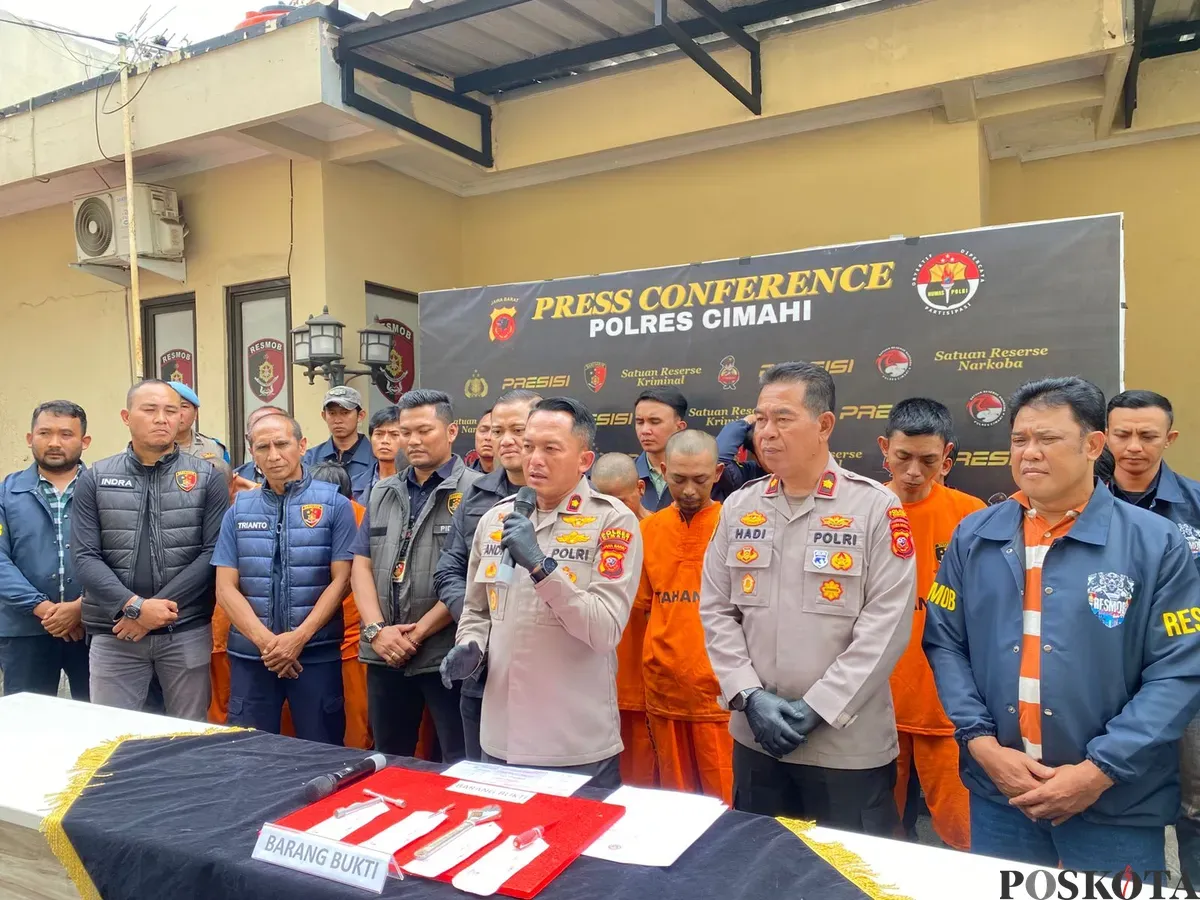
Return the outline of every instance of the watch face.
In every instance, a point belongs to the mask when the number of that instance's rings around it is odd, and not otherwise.
[[[553,557],[547,557],[542,564],[542,569],[545,574],[548,575],[554,572],[558,566],[557,559]]]
[[[136,620],[140,615],[140,608],[134,604],[125,608],[124,614],[127,618]]]

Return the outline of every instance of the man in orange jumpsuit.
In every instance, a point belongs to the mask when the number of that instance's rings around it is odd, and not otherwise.
[[[889,417],[886,434],[878,439],[891,480],[887,485],[900,499],[909,520],[916,549],[918,581],[911,642],[892,673],[891,682],[899,742],[895,795],[899,812],[911,838],[914,834],[916,811],[909,808],[910,780],[914,767],[931,813],[934,830],[948,846],[965,851],[970,849],[969,795],[959,776],[959,749],[954,737],[954,728],[941,706],[930,667],[921,646],[926,616],[926,599],[943,554],[960,520],[985,506],[984,502],[941,484],[938,476],[949,469],[944,465],[954,451],[952,421],[948,408],[935,400],[914,397],[895,404]]]
[[[646,620],[645,611],[639,612],[635,605],[617,650],[617,696],[620,713],[621,737],[625,748],[620,757],[622,783],[643,787],[658,787],[655,752],[647,722],[642,659]],[[596,490],[620,500],[641,520],[650,514],[641,505],[644,488],[632,459],[622,453],[610,453],[597,458],[589,478]]]
[[[718,521],[721,505],[710,498],[722,472],[716,440],[705,432],[686,430],[673,435],[666,444],[663,472],[673,504],[641,521],[644,552],[643,572],[630,621],[649,611],[643,655],[646,713],[656,753],[661,788],[707,794],[732,805],[732,737],[728,729],[730,714],[718,705],[720,689],[708,658],[699,607],[704,556]]]

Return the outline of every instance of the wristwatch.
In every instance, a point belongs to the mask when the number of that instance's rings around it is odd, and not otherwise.
[[[745,710],[749,696],[762,688],[749,688],[740,692],[730,699],[729,706],[732,710],[741,712]]]
[[[534,584],[538,584],[553,573],[558,567],[557,561],[554,557],[546,556],[542,562],[531,571],[531,578]]]
[[[124,607],[123,612],[124,617],[133,620],[137,620],[140,615],[141,607],[145,599],[139,596],[135,596],[132,601]]]
[[[361,632],[361,639],[369,645],[382,630],[384,626],[382,622],[375,622],[362,627]]]

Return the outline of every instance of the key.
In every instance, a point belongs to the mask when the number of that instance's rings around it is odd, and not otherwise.
[[[427,859],[443,847],[478,824],[494,820],[501,815],[501,808],[497,805],[490,805],[480,809],[469,810],[465,820],[456,827],[446,834],[421,848],[414,854],[414,858],[419,860]]]

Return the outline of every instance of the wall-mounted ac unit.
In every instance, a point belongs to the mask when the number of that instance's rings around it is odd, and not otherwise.
[[[74,229],[78,263],[95,264],[130,264],[126,194],[125,189],[111,189],[74,200]],[[176,190],[156,185],[134,184],[134,193],[137,252],[139,258],[182,260],[184,251],[184,227],[180,216]]]

